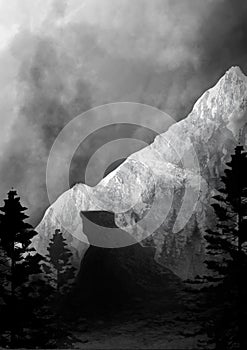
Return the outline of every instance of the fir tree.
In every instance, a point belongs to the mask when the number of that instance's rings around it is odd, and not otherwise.
[[[66,297],[70,290],[75,278],[75,269],[71,263],[72,254],[68,248],[65,240],[60,230],[56,230],[47,249],[48,252],[42,266],[44,277],[51,289],[49,300],[49,308],[47,311],[47,322],[42,327],[42,337],[47,339],[47,346],[51,348],[57,347],[58,342],[63,345],[68,341],[77,340],[72,334],[68,326],[64,320],[63,313],[63,307],[66,306]]]
[[[244,283],[246,270],[246,244],[247,234],[246,229],[247,207],[247,178],[246,173],[247,157],[243,147],[238,145],[227,166],[224,176],[221,179],[222,188],[218,190],[218,194],[212,198],[212,206],[216,215],[216,226],[214,230],[207,229],[205,237],[207,245],[207,256],[205,263],[208,269],[206,276],[197,276],[192,280],[187,280],[187,291],[193,295],[192,302],[187,303],[190,311],[194,310],[197,313],[203,315],[210,314],[202,324],[201,332],[208,335],[207,345],[210,347],[214,344],[217,349],[228,348],[228,349],[241,348],[246,348],[245,334],[246,301],[244,295],[246,289]]]
[[[208,254],[214,257],[213,261],[210,259],[206,261],[208,268],[216,272],[216,277],[211,279],[217,281],[223,279],[228,275],[230,267],[237,271],[241,270],[245,261],[246,253],[247,231],[247,178],[246,173],[247,159],[247,155],[242,146],[237,146],[231,160],[227,165],[228,167],[225,171],[225,176],[221,177],[224,187],[218,190],[220,194],[213,197],[214,201],[212,205],[218,220],[216,231],[211,230],[207,230],[206,239],[208,243]]]
[[[218,283],[215,303],[220,304],[223,311],[218,313],[216,324],[214,324],[218,341],[218,347],[227,346],[230,348],[237,346],[242,349],[247,347],[245,331],[246,303],[246,297],[245,277],[247,270],[246,256],[247,240],[247,170],[247,154],[242,146],[238,145],[227,166],[225,174],[221,179],[224,186],[219,189],[219,194],[213,197],[213,206],[217,219],[216,230],[207,230],[206,238],[207,244],[207,257],[206,264],[211,274],[206,277],[207,282]]]
[[[5,318],[5,330],[10,329],[10,343],[11,347],[20,346],[20,339],[24,337],[24,329],[28,324],[28,316],[32,313],[31,309],[33,288],[30,277],[41,272],[40,267],[40,262],[41,258],[38,254],[34,254],[34,249],[30,248],[31,240],[37,233],[33,229],[31,225],[25,222],[28,217],[24,212],[28,209],[21,205],[20,200],[16,191],[12,189],[8,194],[8,198],[4,200],[5,204],[0,209],[1,212],[0,217],[0,264],[1,296],[4,304]],[[5,336],[6,343],[9,340]]]
[[[45,273],[45,277],[49,282],[52,286],[56,292],[57,296],[64,296],[69,291],[71,283],[75,277],[75,269],[71,263],[72,254],[68,248],[66,241],[63,237],[62,233],[57,229],[54,234],[47,249],[48,253],[46,256],[46,262],[42,265]]]

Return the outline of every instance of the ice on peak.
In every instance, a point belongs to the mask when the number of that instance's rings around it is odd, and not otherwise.
[[[242,71],[239,66],[234,66],[232,67],[226,72],[225,77],[229,77],[229,76],[233,77],[237,77],[243,79],[241,80],[247,81],[247,77],[246,76]]]
[[[188,203],[194,205],[196,193],[194,184],[198,178],[198,173],[180,170],[180,154],[190,154],[194,147],[198,159],[202,186],[199,200],[196,205],[192,218],[178,235],[173,233],[171,219],[165,221],[153,236],[156,249],[157,260],[182,278],[187,278],[191,275],[200,274],[200,262],[204,260],[203,251],[205,242],[203,238],[205,227],[214,222],[210,204],[211,192],[215,190],[219,176],[223,173],[224,165],[228,159],[237,141],[232,135],[239,135],[239,129],[245,126],[247,119],[247,78],[238,67],[232,67],[220,80],[214,87],[209,90],[200,98],[187,118],[171,126],[166,133],[156,137],[153,144],[132,155],[119,167],[93,188],[80,184],[63,194],[47,211],[42,221],[36,229],[39,234],[33,245],[40,254],[44,254],[57,225],[58,218],[65,227],[71,228],[65,234],[72,251],[74,260],[80,267],[80,262],[88,246],[87,242],[82,240],[84,222],[80,215],[80,211],[98,211],[103,209],[98,205],[103,201],[104,207],[109,208],[114,212],[113,207],[117,203],[129,207],[131,196],[140,186],[143,191],[134,207],[121,216],[116,216],[117,224],[120,228],[132,223],[135,216],[142,218],[144,214],[153,203],[154,188],[165,198],[169,199],[174,195],[171,213],[182,213],[181,217],[185,217],[189,212],[186,207],[180,207],[184,200],[184,194],[188,184],[191,191]],[[159,212],[154,212],[150,218],[150,222],[155,222],[159,216]],[[147,169],[151,169],[154,174],[155,186],[150,181],[151,177]],[[198,231],[199,238],[191,240],[195,227]],[[179,248],[176,252],[172,252],[171,248],[174,240]],[[173,147],[168,146],[171,139]],[[155,237],[162,237],[159,242]],[[136,232],[141,235],[143,231]],[[141,164],[145,165],[142,169]]]

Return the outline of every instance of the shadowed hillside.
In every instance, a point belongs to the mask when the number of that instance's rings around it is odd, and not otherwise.
[[[176,298],[175,291],[179,285],[179,279],[169,271],[158,264],[154,260],[155,249],[151,247],[143,247],[137,243],[136,244],[121,248],[103,248],[94,246],[90,246],[83,259],[77,283],[76,292],[76,299],[80,304],[81,311],[90,313],[90,315],[106,310],[111,310],[116,312],[116,307],[120,310],[129,306],[133,307],[133,303],[136,305],[148,300],[150,302],[144,307],[147,309],[154,306],[156,298],[159,302],[158,309],[163,308],[159,300],[164,298],[168,303]],[[83,214],[94,223],[101,224],[105,227],[114,227],[114,216],[111,212],[83,212]],[[87,235],[90,243],[90,232]]]

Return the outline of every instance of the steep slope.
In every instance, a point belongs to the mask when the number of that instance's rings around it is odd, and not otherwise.
[[[204,241],[203,236],[205,227],[214,223],[214,217],[209,204],[209,199],[219,184],[219,177],[223,172],[225,164],[238,141],[239,130],[244,131],[240,134],[245,138],[245,127],[247,119],[247,79],[238,67],[234,67],[229,70],[216,86],[209,90],[200,98],[187,118],[169,128],[167,132],[157,137],[153,144],[132,155],[118,168],[101,181],[96,187],[92,188],[82,184],[78,184],[60,196],[47,210],[41,222],[36,229],[39,234],[32,243],[39,253],[44,254],[50,237],[53,235],[55,228],[61,228],[67,238],[74,256],[74,263],[79,267],[80,261],[88,247],[88,240],[84,231],[84,218],[80,216],[80,211],[107,211],[115,213],[115,222],[117,226],[145,245],[150,245],[156,248],[155,259],[184,279],[200,272],[204,253]],[[185,158],[186,166],[182,163]],[[164,215],[169,212],[168,216]]]

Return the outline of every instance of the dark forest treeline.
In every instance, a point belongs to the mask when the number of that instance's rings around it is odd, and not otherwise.
[[[247,349],[247,285],[246,281],[247,271],[247,154],[242,146],[238,145],[235,149],[234,153],[231,157],[231,161],[226,164],[226,168],[224,174],[221,178],[222,187],[218,190],[218,194],[212,197],[212,206],[214,210],[216,218],[216,224],[214,229],[207,229],[205,236],[207,247],[207,257],[205,261],[207,272],[204,276],[198,276],[194,281],[187,281],[190,286],[197,286],[191,289],[193,296],[193,306],[189,305],[197,314],[202,315],[202,333],[207,332],[208,340],[201,344],[202,348],[225,349]]]
[[[43,257],[36,253],[34,249],[30,247],[31,239],[37,234],[30,224],[25,222],[28,217],[24,212],[28,209],[21,205],[20,199],[17,195],[16,191],[12,189],[8,194],[8,198],[4,200],[4,206],[0,208],[1,213],[0,218],[0,308],[1,312],[0,323],[0,346],[14,348],[55,347],[59,346],[59,339],[65,339],[68,334],[67,327],[62,323],[61,306],[62,301],[69,289],[70,283],[75,278],[75,271],[70,262],[71,254],[60,231],[57,230],[51,240],[48,249],[47,257]]]
[[[13,348],[60,348],[67,347],[71,348],[76,340],[73,336],[72,325],[77,319],[67,321],[66,311],[75,306],[71,301],[75,295],[76,272],[71,263],[71,252],[61,232],[56,230],[49,244],[46,257],[39,256],[34,249],[30,248],[31,239],[37,234],[31,225],[27,223],[26,208],[22,206],[16,191],[11,189],[0,210],[0,347]],[[242,146],[237,146],[230,162],[226,164],[225,174],[222,178],[222,188],[218,189],[218,194],[212,198],[212,203],[216,216],[215,230],[206,229],[205,236],[207,244],[207,257],[205,263],[208,272],[203,276],[199,276],[193,281],[184,282],[185,292],[184,303],[188,311],[180,316],[186,318],[185,322],[190,321],[190,317],[196,317],[200,326],[200,335],[207,334],[207,339],[198,342],[198,348],[207,349],[247,349],[247,307],[246,303],[247,289],[245,280],[247,272],[247,156]],[[80,272],[81,281],[91,281],[92,271],[98,277],[102,272],[99,267],[110,269],[102,277],[99,283],[94,279],[92,284],[80,287],[75,304],[82,298],[82,289],[90,296],[93,303],[102,293],[102,289],[94,296],[95,291],[88,288],[98,289],[99,284],[105,285],[107,293],[113,288],[111,283],[115,283],[110,268],[121,261],[115,258],[115,251],[93,247],[86,255],[87,260]],[[135,251],[133,247],[131,265],[136,264]],[[146,267],[144,263],[140,265],[148,271],[151,259]],[[124,286],[114,292],[116,298],[120,297],[117,292]],[[125,283],[130,282],[129,277],[127,273]],[[135,289],[133,277],[131,289]],[[94,270],[89,270],[96,261]],[[125,260],[124,247],[121,252]],[[143,282],[146,276],[143,271]],[[105,295],[101,302],[105,302]],[[88,309],[93,309],[89,304]],[[107,260],[104,265],[103,260]]]

